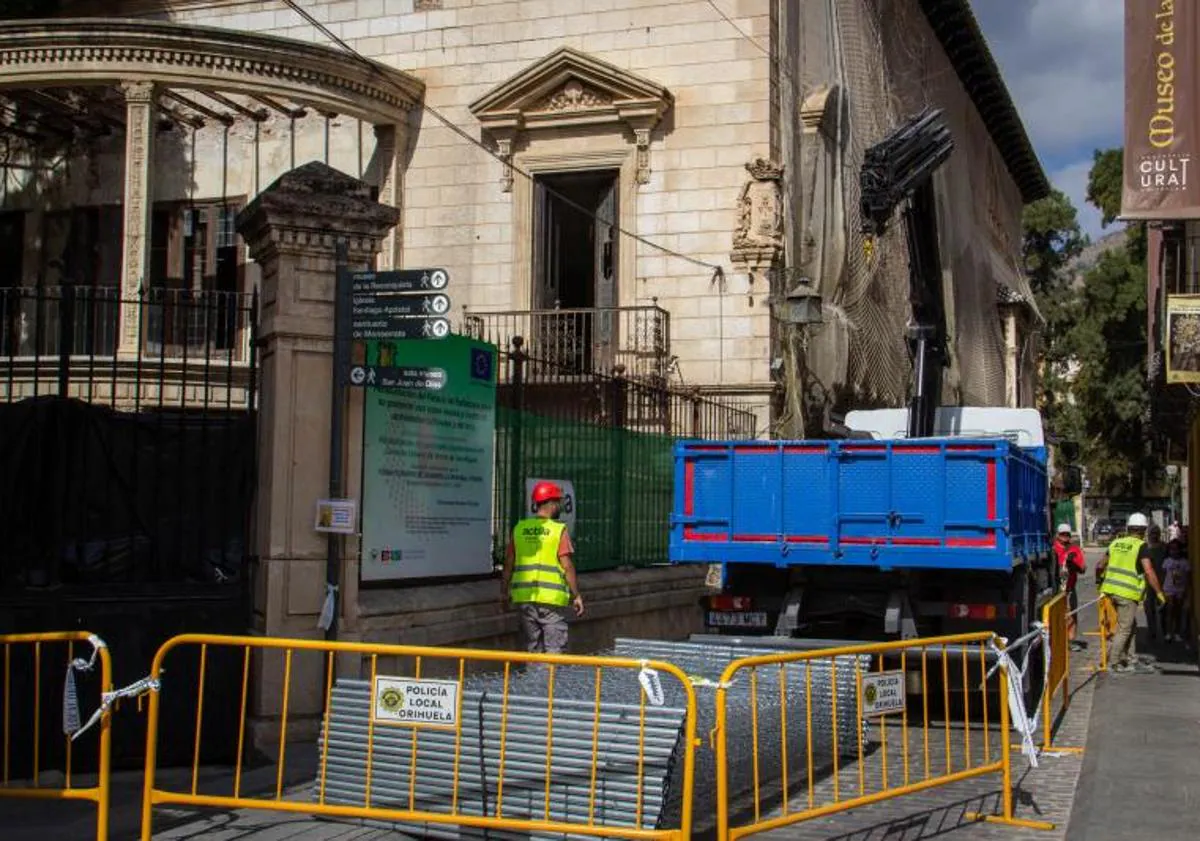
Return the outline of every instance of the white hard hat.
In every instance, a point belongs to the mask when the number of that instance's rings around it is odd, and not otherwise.
[[[1065,523],[1060,523],[1057,528],[1057,534],[1071,534],[1072,530],[1069,524]]]
[[[1146,516],[1138,511],[1129,516],[1126,524],[1128,528],[1146,528],[1148,525],[1148,520]]]

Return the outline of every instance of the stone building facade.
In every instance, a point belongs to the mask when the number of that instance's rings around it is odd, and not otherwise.
[[[236,242],[232,216],[279,174],[314,158],[378,186],[381,199],[402,209],[402,221],[380,256],[380,267],[440,265],[450,269],[464,324],[501,341],[521,332],[537,345],[537,311],[631,308],[614,332],[586,320],[582,341],[596,347],[596,362],[634,366],[649,354],[656,374],[759,405],[764,432],[781,415],[777,396],[790,387],[831,406],[902,401],[909,373],[902,340],[906,297],[903,237],[891,237],[876,264],[864,264],[856,235],[855,168],[864,147],[923,104],[944,107],[959,148],[940,179],[951,311],[962,330],[1000,336],[993,289],[998,282],[1024,294],[1018,268],[1020,208],[1046,184],[965,2],[926,0],[793,3],[751,0],[724,2],[457,2],[453,0],[343,0],[302,4],[312,23],[283,3],[203,0],[81,0],[63,3],[63,14],[114,13],[138,22],[167,21],[203,35],[212,26],[233,39],[267,36],[284,59],[288,42],[320,46],[336,58],[330,35],[393,74],[378,86],[410,101],[395,124],[339,105],[274,97],[185,95],[147,77],[121,90],[149,116],[151,92],[171,109],[173,123],[154,132],[152,157],[128,159],[147,173],[130,172],[120,137],[76,149],[71,163],[35,190],[12,169],[5,207],[37,214],[48,207],[97,207],[99,230],[135,241],[141,227],[157,226],[159,271],[183,286],[218,282],[202,262],[233,261],[221,288],[252,289],[256,271],[243,250],[217,254]],[[827,328],[813,330],[811,353],[786,382],[787,344],[771,315],[771,296],[786,293],[797,278],[813,281],[826,307]],[[997,337],[989,357],[950,374],[958,400],[1002,403],[1005,381],[990,382],[982,369],[1004,357],[1004,340]],[[26,225],[23,282],[43,271],[53,236],[33,218]],[[159,218],[149,226],[115,214],[144,181]],[[129,249],[100,259],[97,282],[135,284]],[[669,342],[644,339],[656,307],[670,313]],[[345,69],[371,72],[358,58],[342,52]],[[983,239],[987,253],[967,257],[968,242]],[[203,224],[206,244],[187,234]]]
[[[937,179],[952,357],[947,394],[954,402],[1024,402],[1014,381],[1035,318],[1019,271],[1021,207],[1048,187],[965,0],[716,0],[496,0],[305,0],[294,7],[272,0],[62,0],[59,19],[0,22],[0,100],[4,100],[0,250],[0,400],[60,391],[122,407],[252,403],[261,370],[256,532],[255,631],[277,636],[311,636],[326,593],[326,542],[312,530],[311,502],[327,490],[333,231],[357,237],[357,259],[385,268],[440,266],[449,270],[459,329],[503,343],[520,334],[534,356],[570,355],[592,368],[614,367],[754,406],[760,433],[825,435],[846,407],[903,403],[907,384],[907,260],[899,222],[867,258],[858,229],[857,172],[864,150],[910,113],[928,104],[943,108],[958,148]],[[337,629],[343,639],[511,646],[516,624],[497,604],[494,580],[359,592],[354,537],[343,548]],[[702,572],[657,567],[589,575],[590,619],[575,635],[581,648],[600,647],[615,633],[676,634],[698,628]],[[235,221],[272,183],[299,195],[311,189],[314,161],[364,183],[399,222],[360,230],[337,209],[261,224],[247,243]],[[262,292],[258,341],[234,319],[189,321],[196,298],[242,300]],[[90,369],[101,356],[112,360],[112,379],[80,385],[60,375],[72,352]],[[81,333],[65,336],[46,301],[68,286]],[[349,400],[347,464],[359,463],[362,400]],[[784,326],[772,314],[788,293],[808,303],[806,322]],[[226,371],[218,392],[189,384],[188,371]],[[28,358],[54,346],[59,377]],[[305,682],[305,710],[320,710],[317,684]],[[570,313],[568,341],[554,329]]]

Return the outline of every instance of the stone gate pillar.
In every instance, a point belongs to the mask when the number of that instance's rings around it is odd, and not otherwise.
[[[259,337],[261,368],[259,397],[258,472],[254,550],[259,559],[252,632],[269,636],[323,638],[316,626],[325,591],[327,540],[314,530],[315,501],[328,495],[334,318],[335,250],[338,241],[347,243],[351,269],[370,268],[382,242],[397,224],[401,211],[372,200],[369,185],[316,161],[282,175],[239,214],[236,226],[261,270]],[[293,657],[289,706],[289,736],[297,735],[297,728],[314,727],[323,705],[323,659],[308,655]],[[270,652],[254,664],[255,738],[268,747],[273,723],[278,719],[282,698],[283,659]]]

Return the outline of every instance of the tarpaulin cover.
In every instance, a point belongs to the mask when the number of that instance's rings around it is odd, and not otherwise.
[[[103,406],[51,396],[0,406],[0,507],[6,518],[0,546],[0,582],[5,588],[62,584],[161,583],[188,581],[219,582],[238,578],[243,564],[254,474],[254,419],[249,412],[122,412]]]

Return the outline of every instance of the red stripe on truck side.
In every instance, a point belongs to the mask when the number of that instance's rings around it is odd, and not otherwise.
[[[685,516],[691,516],[694,512],[694,503],[695,463],[691,461],[685,461],[684,466],[684,489],[683,512]]]
[[[959,548],[994,548],[996,544],[996,538],[993,530],[989,530],[988,536],[976,538],[948,538],[946,542],[946,547]]]
[[[989,519],[995,520],[997,516],[997,468],[996,461],[993,459],[987,462],[987,471],[986,488],[988,515]]]
[[[787,543],[810,544],[823,544],[828,543],[828,537],[820,535],[785,535],[782,540]],[[737,534],[730,538],[732,542],[778,542],[779,536],[771,534]]]

